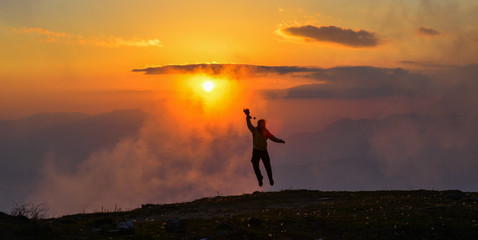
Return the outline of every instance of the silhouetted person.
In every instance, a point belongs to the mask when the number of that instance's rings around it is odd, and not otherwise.
[[[266,128],[266,123],[264,119],[259,120],[257,123],[257,127],[253,126],[250,119],[252,118],[250,115],[249,109],[244,109],[244,113],[246,114],[246,120],[248,128],[252,133],[253,137],[253,149],[251,163],[252,161],[253,168],[259,183],[259,187],[263,185],[263,177],[260,170],[259,165],[259,161],[262,159],[263,164],[267,172],[269,180],[271,186],[274,185],[271,166],[270,162],[270,158],[267,149],[267,139],[271,140],[278,143],[286,143],[281,139],[277,138],[270,133]]]

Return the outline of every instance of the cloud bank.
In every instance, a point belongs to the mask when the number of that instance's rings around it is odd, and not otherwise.
[[[288,89],[285,96],[288,98],[369,98],[405,95],[409,96],[423,94],[428,91],[427,87],[431,83],[426,76],[408,71],[400,68],[394,69],[367,67],[338,67],[327,69],[319,69],[307,76],[321,83],[306,85],[302,85]]]
[[[358,48],[369,47],[376,47],[383,43],[383,39],[382,39],[375,33],[364,30],[357,30],[347,29],[335,26],[322,26],[318,27],[310,25],[306,25],[304,26],[290,27],[286,27],[279,30],[280,33],[288,37],[297,37],[307,41],[329,42],[338,44],[350,47]]]
[[[415,72],[400,68],[381,68],[366,66],[358,66],[326,68],[295,66],[269,66],[238,64],[199,64],[169,65],[139,69],[133,69],[134,72],[143,72],[147,74],[195,74],[200,73],[214,76],[223,75],[236,79],[252,79],[256,81],[267,81],[267,78],[283,78],[288,77],[291,82],[303,80],[307,80],[309,84],[300,84],[290,88],[277,90],[272,87],[263,91],[264,95],[269,98],[312,98],[345,99],[368,98],[399,96],[424,96],[450,94],[446,91],[456,91],[456,94],[470,93],[470,89],[474,89],[476,86],[472,76],[475,76],[473,70],[477,65],[461,66],[456,66],[432,64],[409,61],[403,61],[401,63],[424,66],[435,69],[434,73]],[[455,76],[454,81],[450,80],[450,74]],[[254,79],[256,77],[263,77],[260,79]]]

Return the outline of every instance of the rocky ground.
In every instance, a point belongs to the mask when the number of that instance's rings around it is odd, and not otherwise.
[[[374,191],[352,192],[328,192],[304,190],[288,190],[277,192],[258,192],[236,196],[221,196],[206,198],[184,203],[158,205],[145,203],[140,209],[124,212],[111,212],[71,215],[58,218],[33,220],[20,216],[12,216],[0,213],[0,239],[195,239],[199,240],[228,239],[312,239],[316,240],[347,239],[478,239],[478,194],[458,191]]]

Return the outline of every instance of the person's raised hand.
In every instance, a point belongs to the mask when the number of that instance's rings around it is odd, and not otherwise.
[[[249,109],[245,108],[247,109],[243,109],[244,112],[249,119],[253,117],[250,116],[250,112]]]

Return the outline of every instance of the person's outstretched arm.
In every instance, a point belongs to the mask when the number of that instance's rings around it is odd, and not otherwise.
[[[281,139],[276,137],[273,135],[268,131],[266,131],[266,135],[267,135],[266,137],[270,139],[272,141],[279,143],[285,143],[285,141]]]

